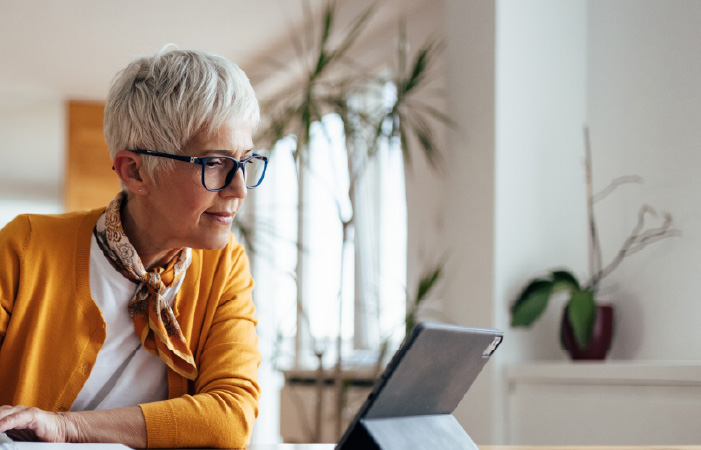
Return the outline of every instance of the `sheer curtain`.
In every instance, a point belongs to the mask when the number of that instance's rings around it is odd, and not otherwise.
[[[267,342],[264,350],[277,367],[290,368],[294,363],[297,307],[296,302],[295,268],[297,257],[297,213],[304,214],[304,294],[305,302],[303,322],[312,338],[303,345],[299,361],[302,366],[315,367],[317,360],[313,352],[324,352],[324,365],[331,366],[337,358],[335,342],[340,332],[343,342],[343,359],[351,363],[362,363],[386,341],[398,343],[402,336],[405,311],[406,247],[406,206],[402,155],[398,146],[385,143],[363,169],[356,185],[355,226],[347,231],[351,239],[344,242],[343,222],[348,221],[353,213],[348,192],[349,178],[343,128],[339,117],[329,114],[313,126],[305,183],[308,197],[300,209],[297,204],[297,168],[293,157],[295,138],[289,137],[280,141],[270,154],[270,160],[264,183],[253,193],[254,245],[252,257],[256,282],[255,297],[259,314],[261,340]]]
[[[264,389],[253,441],[259,436],[268,442],[279,430],[279,391],[284,381],[279,369],[316,368],[315,351],[323,352],[323,364],[329,368],[337,362],[336,341],[339,332],[343,343],[342,355],[345,366],[376,366],[380,348],[385,344],[396,348],[403,337],[406,308],[406,204],[402,153],[397,143],[383,143],[364,169],[356,185],[355,230],[349,230],[351,239],[344,242],[342,221],[348,221],[352,211],[348,191],[349,179],[343,126],[336,115],[328,115],[313,127],[309,163],[305,171],[307,197],[301,209],[297,204],[297,167],[293,156],[296,143],[293,136],[282,139],[269,154],[269,165],[263,185],[250,192],[241,219],[244,228],[250,223],[251,241],[250,256],[255,282],[254,296],[259,322],[258,331],[263,359],[259,373],[259,380]],[[297,213],[304,213],[305,300],[304,323],[312,339],[302,341],[301,354],[295,357],[296,338],[307,333],[298,333],[295,270],[297,259]]]

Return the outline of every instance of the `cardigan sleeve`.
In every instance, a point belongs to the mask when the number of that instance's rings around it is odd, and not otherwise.
[[[198,358],[198,375],[194,382],[194,395],[185,395],[165,401],[140,405],[146,420],[149,447],[214,447],[241,448],[248,445],[257,413],[260,390],[257,380],[257,370],[261,360],[257,345],[255,309],[251,297],[253,284],[246,255],[240,248],[232,267],[226,270],[219,266],[216,272],[229,271],[220,295],[216,289],[213,294],[220,297],[208,326],[204,327],[200,340],[205,339]],[[203,276],[203,283],[207,281],[207,276]]]
[[[0,347],[6,334],[8,325],[12,314],[14,303],[17,293],[17,285],[19,281],[20,265],[20,260],[22,252],[22,248],[26,245],[26,239],[29,233],[28,222],[25,216],[19,216],[4,227],[0,232]]]

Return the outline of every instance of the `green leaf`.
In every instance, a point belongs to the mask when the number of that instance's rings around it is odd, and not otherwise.
[[[542,279],[536,279],[531,282],[521,293],[511,309],[512,320],[511,327],[528,327],[538,318],[542,315],[547,306],[549,298],[552,292],[553,283],[551,281]]]
[[[406,131],[404,127],[399,127],[399,133],[401,142],[401,146],[404,158],[405,164],[411,166],[411,154],[408,149],[408,138],[406,134]]]
[[[427,295],[432,289],[440,277],[442,272],[442,265],[439,265],[438,267],[431,271],[425,274],[421,279],[419,283],[416,300],[416,305],[418,305]]]
[[[413,301],[405,319],[405,328],[407,337],[411,331],[415,327],[419,305],[427,298],[429,292],[434,288],[441,277],[444,264],[438,264],[435,268],[431,269],[424,273],[419,281],[416,297]]]
[[[402,94],[406,94],[410,92],[421,83],[426,73],[426,71],[431,54],[431,47],[430,46],[420,49],[417,55],[412,68],[410,76],[405,80],[403,82],[401,86],[397,86]]]
[[[552,271],[553,293],[557,292],[568,291],[572,292],[580,290],[580,286],[578,281],[572,273],[568,271]]]
[[[432,130],[429,124],[425,121],[423,117],[416,115],[413,119],[413,126],[411,127],[417,138],[431,167],[438,167],[439,156],[438,151],[434,143],[434,139]]]
[[[572,327],[577,344],[581,348],[587,348],[591,342],[596,314],[596,304],[594,298],[593,292],[588,290],[576,290],[572,295],[568,303],[567,310],[567,317]]]
[[[413,311],[411,313],[407,314],[405,321],[405,336],[409,336],[412,330],[415,328],[416,324],[416,313],[417,312]]]
[[[326,44],[330,35],[335,16],[335,2],[329,2],[326,7],[324,15],[324,24],[322,30],[321,44],[320,47],[321,49],[326,48]]]
[[[457,125],[455,121],[447,114],[446,114],[434,107],[423,102],[418,101],[414,99],[413,102],[419,110],[431,116],[441,122],[451,127],[456,127]]]
[[[351,24],[349,30],[338,47],[333,56],[333,59],[339,59],[344,55],[348,49],[358,38],[367,25],[369,21],[375,13],[376,9],[376,5],[373,4],[357,16],[355,18]]]

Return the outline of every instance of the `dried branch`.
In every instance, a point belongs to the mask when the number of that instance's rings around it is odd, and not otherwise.
[[[642,177],[635,175],[629,176],[623,176],[616,178],[605,188],[596,194],[592,195],[592,201],[595,203],[605,198],[612,193],[615,189],[624,184],[635,183],[643,184],[643,180]]]
[[[656,211],[648,205],[642,205],[638,213],[638,220],[636,225],[618,252],[615,258],[603,269],[598,273],[592,282],[593,286],[597,284],[605,277],[615,270],[625,257],[637,252],[641,250],[650,244],[664,238],[680,235],[679,231],[671,229],[672,219],[671,215],[667,213],[663,214],[665,219],[663,223],[660,227],[645,230],[645,216],[649,215],[653,217],[657,216]]]

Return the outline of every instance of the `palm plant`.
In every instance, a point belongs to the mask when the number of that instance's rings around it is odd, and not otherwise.
[[[399,140],[406,164],[411,162],[412,148],[417,144],[432,168],[439,168],[440,158],[433,132],[435,121],[445,124],[450,124],[448,117],[435,108],[421,101],[420,96],[430,81],[428,74],[433,60],[441,49],[436,43],[428,43],[412,55],[408,55],[404,27],[400,27],[397,65],[388,77],[357,64],[351,56],[351,48],[362,36],[377,8],[372,6],[364,10],[350,21],[348,26],[339,32],[336,5],[332,0],[326,4],[319,24],[308,28],[313,34],[311,38],[300,32],[289,37],[297,53],[297,71],[303,74],[300,82],[293,83],[271,101],[261,103],[266,118],[255,141],[261,146],[272,149],[279,140],[291,135],[295,137],[296,145],[293,155],[297,164],[298,197],[296,282],[297,286],[297,334],[295,361],[299,361],[300,345],[300,333],[304,330],[311,332],[304,308],[304,290],[302,285],[304,270],[304,218],[302,211],[305,194],[304,172],[309,166],[310,143],[313,123],[323,124],[322,115],[335,112],[343,125],[346,153],[345,169],[349,179],[348,190],[351,212],[343,214],[340,201],[336,199],[338,217],[343,229],[344,253],[352,241],[357,203],[356,185],[368,162],[375,156],[382,141]],[[339,332],[336,338],[336,382],[338,389],[336,430],[339,435],[342,399],[340,315],[343,308],[339,308]],[[389,81],[396,87],[396,98],[390,106],[381,105],[382,91]],[[369,102],[356,101],[360,98],[377,100]],[[343,287],[339,286],[339,301]]]
[[[375,6],[368,7],[353,19],[339,38],[337,28],[338,18],[335,3],[328,2],[322,14],[312,58],[303,43],[310,41],[297,34],[290,36],[297,52],[296,63],[302,67],[303,77],[301,83],[294,83],[272,100],[262,104],[266,118],[256,139],[258,144],[267,148],[274,148],[275,143],[286,136],[295,135],[296,143],[294,154],[298,170],[298,206],[303,204],[305,189],[303,171],[308,167],[309,147],[313,123],[321,123],[322,115],[336,113],[343,124],[347,154],[346,161],[349,183],[348,191],[352,212],[344,216],[337,201],[339,219],[343,226],[345,243],[352,239],[350,231],[353,227],[356,199],[356,183],[370,159],[376,154],[379,143],[383,140],[399,139],[405,161],[410,162],[413,145],[418,145],[432,167],[438,168],[440,159],[433,131],[432,120],[449,123],[447,116],[419,99],[419,95],[429,82],[428,75],[430,65],[441,47],[434,43],[425,44],[414,56],[407,55],[403,27],[400,31],[400,41],[397,66],[389,78],[365,69],[353,62],[349,51],[365,30],[375,11]],[[298,330],[305,326],[305,320],[302,283],[303,279],[304,217],[301,211],[298,215],[298,253],[296,274],[298,301]],[[388,108],[377,102],[353,102],[354,98],[380,97],[386,82],[392,82],[396,88],[396,99]]]

